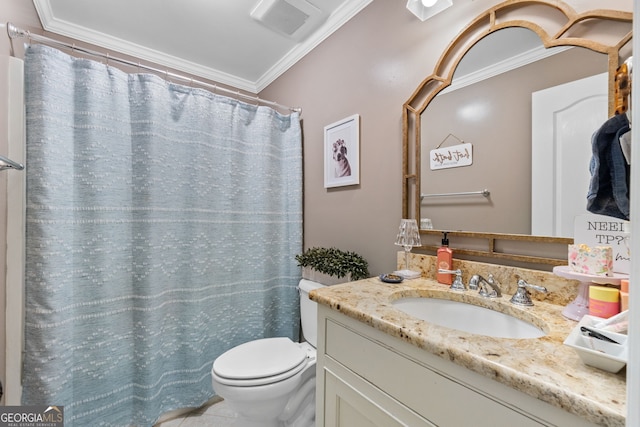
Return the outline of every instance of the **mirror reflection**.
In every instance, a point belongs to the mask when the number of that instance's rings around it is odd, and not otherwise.
[[[591,134],[608,118],[608,55],[577,47],[558,47],[545,49],[538,35],[529,29],[514,27],[497,31],[482,39],[467,52],[456,69],[451,85],[436,96],[421,115],[421,189],[420,218],[429,218],[435,229],[572,237],[573,218],[576,214],[585,213],[591,151]],[[443,149],[454,152],[461,142],[471,145],[471,165],[433,169],[432,162]],[[582,82],[583,86],[574,87],[575,82]],[[479,193],[486,189],[488,196]],[[589,92],[584,91],[586,81]]]

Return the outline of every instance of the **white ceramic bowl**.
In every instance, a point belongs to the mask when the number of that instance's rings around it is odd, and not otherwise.
[[[585,315],[582,319],[565,340],[564,344],[574,349],[586,365],[592,366],[609,372],[616,373],[620,371],[626,364],[628,359],[628,350],[627,335],[604,331],[594,328],[593,325],[603,320],[605,320],[597,317]],[[590,327],[621,344],[616,344],[606,341],[588,336],[584,336],[580,329],[583,326]]]

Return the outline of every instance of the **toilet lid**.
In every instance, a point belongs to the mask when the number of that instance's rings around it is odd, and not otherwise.
[[[240,345],[226,352],[217,358],[213,364],[213,370],[218,377],[237,380],[247,380],[271,377],[282,374],[299,366],[306,360],[306,352],[297,344],[285,337],[254,340]]]

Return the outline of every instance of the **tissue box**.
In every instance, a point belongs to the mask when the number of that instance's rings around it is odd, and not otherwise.
[[[612,276],[613,268],[613,252],[611,246],[601,246],[591,247],[585,244],[573,244],[568,246],[568,257],[569,265],[572,271],[584,274],[598,276]]]

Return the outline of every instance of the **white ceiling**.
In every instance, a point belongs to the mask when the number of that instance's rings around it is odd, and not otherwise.
[[[321,42],[369,4],[373,0],[105,0],[101,1],[55,0],[33,0],[44,30],[93,44],[247,91],[258,93]],[[291,15],[281,16],[278,12],[285,9],[298,13],[303,8],[309,16],[300,28],[289,35],[271,29],[251,17],[251,12],[262,2],[263,7],[273,2],[269,16],[280,18],[277,22],[290,23]]]
[[[32,0],[45,30],[102,47],[253,93],[258,93],[315,47],[369,4],[373,0],[83,0]],[[477,44],[460,63],[456,71],[456,77],[468,76],[470,82],[486,77],[484,69],[533,49],[544,50],[538,36],[529,30],[495,32]],[[310,15],[301,27],[290,35],[279,32],[252,18],[252,12],[259,6],[282,6],[295,14],[302,9]],[[285,26],[294,20],[291,14],[276,15]],[[399,2],[397,7],[405,7],[405,2]],[[268,9],[277,12],[283,9]]]

